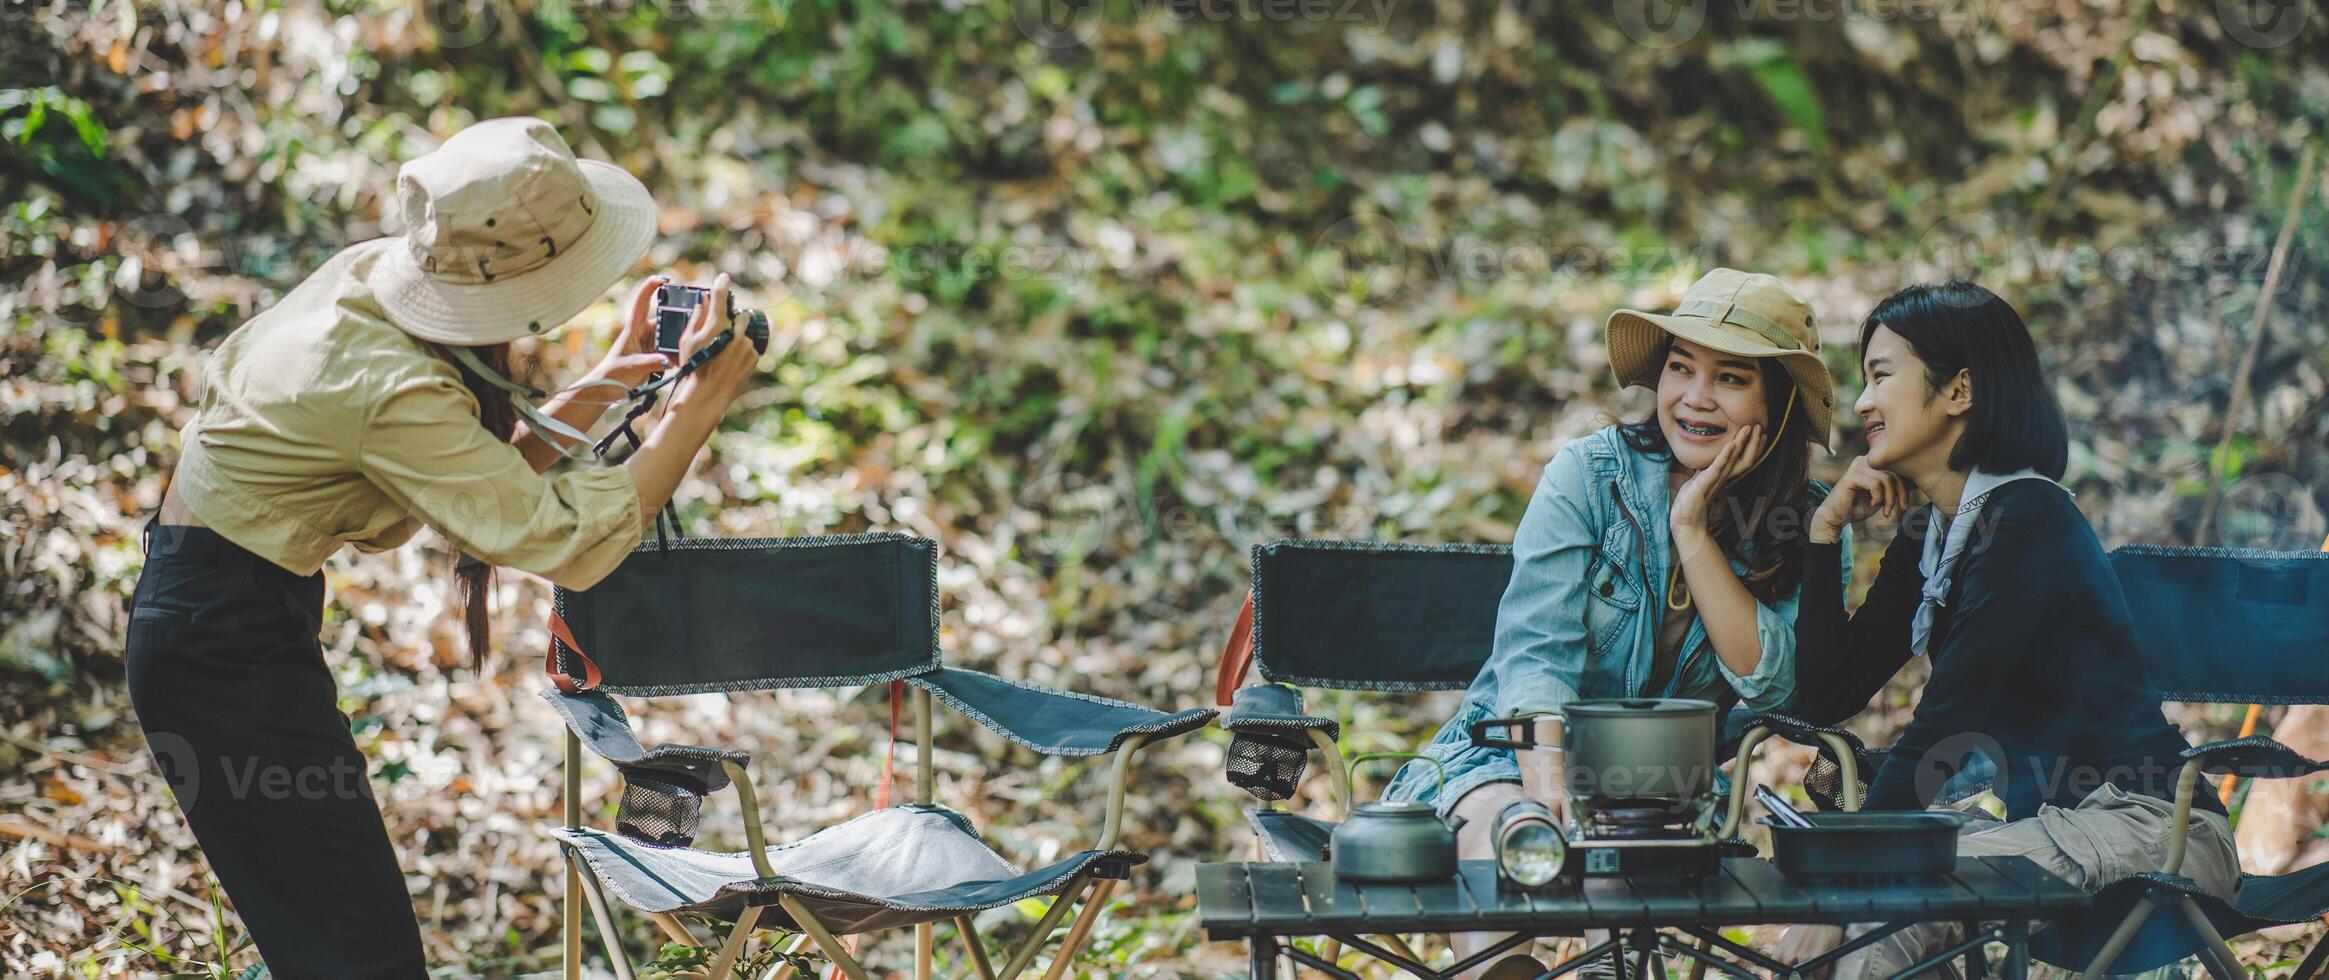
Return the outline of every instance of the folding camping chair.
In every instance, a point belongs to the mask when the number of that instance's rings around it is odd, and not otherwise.
[[[1246,813],[1261,855],[1271,861],[1322,861],[1331,832],[1353,803],[1347,775],[1340,765],[1338,722],[1303,713],[1300,687],[1399,693],[1466,689],[1492,652],[1497,610],[1513,569],[1509,546],[1468,544],[1421,545],[1374,541],[1276,540],[1252,548],[1252,588],[1226,646],[1217,677],[1217,700],[1230,707],[1220,724],[1234,736],[1227,760],[1227,779],[1264,804]],[[1725,719],[1724,755],[1747,751],[1774,735],[1817,748],[1822,755],[1806,788],[1830,808],[1857,809],[1858,780],[1875,758],[1851,733],[1771,713],[1758,714],[1739,708]],[[1328,761],[1334,796],[1326,819],[1280,809],[1299,783],[1312,748]],[[1734,779],[1723,837],[1734,831],[1746,795]],[[1271,684],[1241,686],[1251,666]]]
[[[2247,704],[2329,704],[2329,554],[2131,545],[2112,551],[2111,563],[2124,591],[2149,677],[2169,701]],[[2095,977],[2110,969],[2139,973],[2198,953],[2217,980],[2245,978],[2224,938],[2271,926],[2319,920],[2329,909],[2329,863],[2277,876],[2243,875],[2230,903],[2205,893],[2180,872],[2192,800],[2200,773],[2248,779],[2311,778],[2329,769],[2329,761],[2315,761],[2265,735],[2200,745],[2183,752],[2169,853],[2161,870],[2128,877],[2103,888],[2086,914],[2033,936],[2033,957]],[[2329,956],[2329,941],[2317,942],[2290,980],[2317,978]]]
[[[1016,977],[1027,968],[1080,896],[1081,907],[1046,976],[1060,977],[1088,937],[1112,890],[1145,855],[1118,846],[1130,757],[1145,744],[1203,728],[1215,714],[1202,709],[1169,713],[1110,699],[1040,688],[942,664],[939,651],[935,547],[925,538],[883,533],[790,539],[682,539],[643,547],[588,591],[557,590],[548,664],[555,688],[542,694],[567,724],[564,825],[550,830],[566,852],[565,977],[580,976],[582,901],[587,900],[608,956],[621,980],[634,980],[605,893],[649,915],[674,942],[702,945],[677,915],[690,912],[733,924],[712,962],[711,980],[727,976],[757,926],[803,932],[851,979],[864,980],[869,972],[837,937],[914,926],[917,978],[930,977],[933,922],[955,921],[982,980]],[[918,768],[917,802],[873,811],[790,843],[768,844],[746,752],[685,745],[641,746],[616,698],[868,685],[890,682],[893,725],[903,684],[913,686]],[[1031,871],[1016,869],[986,845],[963,815],[933,802],[932,696],[1013,742],[1054,757],[1114,755],[1105,814],[1093,846]],[[1057,899],[997,971],[972,914],[1046,894]],[[580,771],[584,747],[615,764],[624,779],[614,830],[584,826]],[[732,785],[742,811],[747,851],[719,852],[693,847],[703,797]]]

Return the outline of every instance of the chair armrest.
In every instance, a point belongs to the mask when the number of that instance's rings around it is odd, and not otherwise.
[[[1728,838],[1734,835],[1744,816],[1748,766],[1755,748],[1771,735],[1817,749],[1820,753],[1804,781],[1805,790],[1823,810],[1856,811],[1881,754],[1869,750],[1855,734],[1840,728],[1820,725],[1778,712],[1749,713],[1735,710],[1724,722],[1724,747],[1734,752],[1736,759],[1730,781],[1730,792],[1718,836]]]
[[[1742,731],[1758,726],[1766,728],[1772,733],[1797,744],[1818,748],[1839,739],[1857,754],[1864,756],[1870,751],[1856,735],[1846,729],[1817,724],[1779,712],[1763,712],[1749,715],[1740,727]]]
[[[1339,740],[1339,724],[1334,720],[1303,714],[1299,689],[1279,684],[1258,684],[1241,688],[1235,693],[1231,707],[1221,721],[1222,728],[1233,733],[1259,732],[1291,735],[1299,740],[1307,730],[1322,730],[1330,741]]]
[[[2181,755],[2187,761],[2198,761],[2202,771],[2212,775],[2234,775],[2254,779],[2299,778],[2329,770],[2329,761],[2314,760],[2268,736],[2257,735],[2211,743],[2186,749]]]
[[[973,720],[1013,742],[1046,755],[1076,757],[1110,754],[1136,738],[1147,743],[1192,732],[1210,723],[1217,713],[1209,708],[1169,713],[1127,702],[1011,681],[986,673],[948,667],[905,678]]]
[[[618,702],[604,692],[595,690],[570,694],[547,688],[539,694],[554,708],[583,745],[629,774],[635,771],[683,776],[703,786],[707,792],[728,785],[724,764],[746,765],[749,753],[667,742],[650,748],[641,745]]]

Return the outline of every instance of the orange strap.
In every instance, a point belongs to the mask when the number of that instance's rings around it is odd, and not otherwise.
[[[1217,668],[1216,691],[1217,705],[1230,706],[1236,691],[1242,684],[1250,668],[1252,657],[1252,629],[1254,606],[1252,593],[1249,589],[1226,642]]]
[[[547,623],[553,640],[547,647],[543,669],[561,693],[571,695],[597,688],[602,680],[599,668],[583,651],[560,615],[553,611]],[[584,678],[578,683],[560,667],[557,647],[563,643],[574,657],[583,664]]]

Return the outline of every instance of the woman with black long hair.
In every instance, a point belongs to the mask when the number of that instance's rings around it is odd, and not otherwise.
[[[1862,710],[1904,663],[1921,653],[1932,667],[1913,717],[1868,785],[1865,809],[1925,808],[1973,752],[1987,756],[1997,769],[1990,790],[2006,809],[2003,823],[1978,814],[1959,834],[1962,855],[2023,855],[2090,893],[2128,874],[2160,870],[2168,853],[2184,736],[2165,718],[2140,658],[2125,597],[2095,534],[2059,480],[2068,465],[2068,432],[2022,318],[2006,301],[1973,282],[1904,288],[1878,305],[1861,326],[1865,388],[1855,403],[1870,444],[1810,521],[1806,582],[1797,621],[1797,712],[1817,722],[1836,723]],[[2239,873],[2229,822],[2215,792],[2202,786],[2192,797],[2193,819],[2180,873],[2212,894],[2229,898]],[[1847,617],[1838,569],[1845,527],[1881,511],[1907,515],[1860,607]],[[1900,931],[1845,959],[1840,976],[1889,976],[1962,939],[1960,925],[1932,922]],[[1781,956],[1799,962],[1838,943],[1840,930],[1791,928]],[[1922,493],[1931,506],[1910,511],[1911,493]]]
[[[486,650],[485,582],[494,564],[520,568],[574,589],[596,583],[632,550],[755,367],[755,353],[727,320],[725,276],[684,333],[681,364],[718,343],[671,391],[664,412],[623,466],[587,465],[544,476],[551,463],[588,447],[583,431],[627,390],[673,364],[655,350],[648,306],[659,278],[638,287],[617,344],[582,381],[535,409],[508,378],[510,342],[549,334],[596,300],[642,256],[655,231],[655,206],[644,185],[612,165],[577,160],[553,129],[534,118],[479,122],[401,169],[397,186],[405,234],[359,243],[334,256],[273,307],[234,330],[207,360],[203,403],[181,435],[181,456],[147,540],[125,645],[128,687],[150,746],[205,855],[275,977],[425,977],[414,910],[317,637],[324,603],[323,563],[345,543],[373,551],[401,545],[425,522],[468,556],[457,575],[473,658]]]

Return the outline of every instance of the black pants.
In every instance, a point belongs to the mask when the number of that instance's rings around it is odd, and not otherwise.
[[[285,978],[425,978],[426,970],[412,904],[368,782],[368,765],[352,737],[318,641],[324,594],[322,575],[297,576],[203,528],[148,526],[145,565],[133,596],[125,656],[129,689],[148,744],[206,857],[274,976]]]

